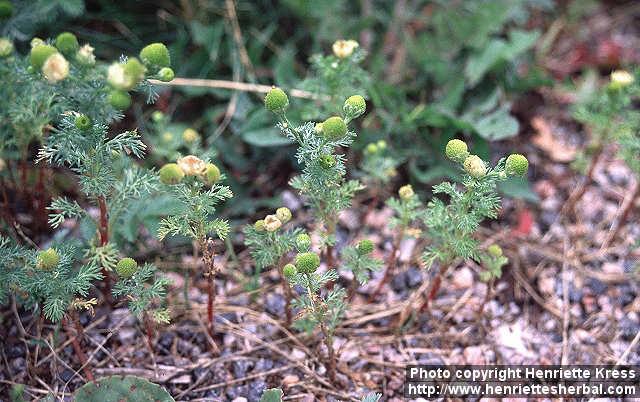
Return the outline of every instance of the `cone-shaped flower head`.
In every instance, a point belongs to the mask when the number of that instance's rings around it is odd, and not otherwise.
[[[290,221],[292,217],[292,214],[289,208],[285,207],[281,207],[276,210],[276,217],[284,224]]]
[[[372,155],[376,154],[379,150],[377,143],[369,143],[365,148],[365,154]]]
[[[205,162],[199,158],[193,155],[188,155],[177,160],[177,163],[185,174],[185,175],[190,176],[200,176],[204,174],[207,166]]]
[[[411,185],[408,184],[403,186],[398,190],[399,197],[403,200],[407,200],[413,197],[415,193]]]
[[[172,185],[177,184],[181,182],[185,175],[183,171],[178,164],[174,163],[168,163],[163,166],[159,171],[159,175],[160,181],[164,184],[168,185]]]
[[[60,259],[59,255],[55,249],[51,248],[39,252],[37,256],[36,263],[36,268],[43,270],[50,270],[58,266]]]
[[[63,80],[68,76],[69,72],[69,63],[62,54],[58,53],[54,53],[46,59],[42,67],[43,74],[49,83],[56,83]]]
[[[467,145],[464,141],[457,139],[452,139],[447,143],[445,151],[446,156],[451,160],[456,162],[461,163],[466,159],[469,154]]]
[[[311,246],[311,239],[309,235],[305,233],[300,233],[302,234],[297,235],[295,240],[296,248],[299,252],[307,252],[310,250]]]
[[[171,60],[169,51],[166,46],[162,43],[153,43],[144,47],[140,52],[139,56],[142,61],[149,69],[153,71],[157,71],[162,68],[171,66]]]
[[[214,184],[220,179],[221,175],[221,173],[219,169],[215,164],[211,163],[207,163],[206,166],[204,174],[202,175],[203,181],[204,179],[205,184],[210,185],[210,186]]]
[[[108,100],[111,106],[118,110],[125,110],[129,108],[131,104],[131,96],[127,92],[120,90],[115,89],[110,92],[108,96]]]
[[[523,176],[527,173],[529,164],[527,158],[520,154],[512,154],[507,157],[505,164],[505,170],[508,175]]]
[[[199,134],[195,129],[191,128],[188,128],[183,131],[182,136],[183,141],[187,143],[192,143],[196,141],[200,138]]]
[[[137,272],[138,266],[137,262],[131,258],[127,257],[122,259],[117,263],[116,268],[116,272],[120,278],[129,278]]]
[[[96,61],[94,53],[94,49],[90,44],[86,44],[81,47],[76,54],[75,58],[77,62],[86,67],[95,65],[95,61]]]
[[[295,265],[300,273],[312,273],[316,271],[320,264],[320,259],[318,254],[311,252],[298,253],[295,260]]]
[[[172,81],[175,77],[175,74],[173,69],[169,67],[164,67],[159,70],[159,71],[157,75],[159,80],[163,82],[168,82]]]
[[[254,224],[254,229],[259,232],[262,232],[266,230],[265,224],[265,220],[261,219],[259,220],[257,220]]]
[[[336,164],[336,160],[334,156],[329,154],[325,154],[320,156],[319,161],[320,166],[325,169],[329,169],[333,168]]]
[[[347,131],[347,125],[341,117],[337,116],[334,116],[329,118],[322,123],[322,135],[329,140],[340,140],[346,135]]]
[[[89,129],[91,126],[91,120],[87,115],[83,114],[78,114],[80,115],[77,115],[74,122],[76,127],[77,128],[84,131],[85,130]]]
[[[29,59],[30,63],[34,70],[40,71],[42,68],[46,60],[52,55],[58,53],[58,50],[54,46],[43,44],[38,44],[33,46],[31,50]]]
[[[362,96],[358,95],[353,95],[344,101],[343,110],[344,114],[352,119],[356,118],[362,115],[366,110],[366,104],[365,100]]]
[[[7,38],[1,37],[0,40],[0,58],[3,58],[8,56],[12,54],[13,53],[14,47],[13,43]]]
[[[332,49],[335,56],[339,58],[346,58],[352,55],[355,50],[359,47],[359,43],[354,40],[338,40],[332,45]]]
[[[374,249],[374,245],[372,241],[368,239],[364,239],[358,243],[357,248],[358,252],[362,255],[370,254]]]
[[[56,48],[63,54],[67,56],[72,56],[78,51],[80,46],[76,37],[73,33],[67,32],[63,32],[56,37],[55,44]]]
[[[278,114],[284,113],[288,107],[289,103],[288,97],[286,93],[281,89],[274,86],[266,95],[264,99],[264,103],[266,108],[272,112]]]
[[[144,79],[147,68],[135,57],[131,57],[125,62],[123,67],[125,78],[129,87],[125,89],[132,89],[139,83]]]
[[[496,257],[501,257],[503,254],[503,252],[500,246],[496,244],[492,244],[487,248],[487,252],[492,256],[498,258]]]
[[[273,232],[279,229],[282,225],[282,221],[275,215],[267,215],[264,220],[264,224],[265,228],[268,232]]]
[[[610,78],[610,88],[615,89],[620,89],[630,85],[636,80],[633,75],[627,71],[623,70],[616,70],[611,73]]]
[[[283,268],[283,274],[286,279],[290,280],[296,276],[298,272],[297,268],[292,264],[288,263],[290,264],[286,264]]]
[[[479,156],[475,155],[469,155],[464,161],[463,166],[465,171],[474,178],[478,179],[485,176],[487,172],[486,166],[483,160]]]

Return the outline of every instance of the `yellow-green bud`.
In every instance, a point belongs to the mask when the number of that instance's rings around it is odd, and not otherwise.
[[[320,166],[325,169],[329,169],[333,168],[336,164],[336,160],[334,156],[329,154],[325,154],[320,156],[319,161]]]
[[[219,169],[215,164],[211,163],[207,163],[206,166],[205,171],[202,177],[204,181],[207,185],[212,185],[216,183],[220,178],[221,177],[221,173]]]
[[[276,217],[284,224],[290,221],[292,217],[292,214],[289,208],[285,207],[281,207],[276,210]]]
[[[198,140],[200,136],[199,135],[197,131],[192,128],[188,128],[183,131],[182,136],[183,141],[187,143],[192,143]]]
[[[115,89],[109,92],[108,101],[111,106],[118,110],[125,110],[129,108],[131,104],[131,97],[127,92]]]
[[[30,46],[32,50],[35,46],[46,45],[46,43],[43,39],[36,37],[34,37],[30,42]]]
[[[614,90],[623,88],[628,86],[632,84],[635,80],[633,75],[627,71],[623,70],[616,70],[611,73],[610,77],[610,81],[609,88]]]
[[[379,150],[385,150],[387,148],[387,144],[385,140],[380,140],[377,142],[377,146]]]
[[[58,53],[57,49],[53,46],[44,44],[40,44],[35,46],[31,49],[29,61],[34,70],[40,71],[46,60],[52,55]]]
[[[87,115],[83,114],[80,114],[76,116],[75,121],[75,127],[83,131],[89,129],[91,126],[91,120]]]
[[[478,179],[485,176],[487,171],[487,168],[483,160],[479,156],[475,155],[469,155],[464,161],[463,166],[465,171],[474,178]]]
[[[7,19],[13,15],[13,6],[11,2],[7,0],[3,0],[1,1],[0,2],[0,20],[5,19]]]
[[[445,151],[446,156],[450,159],[459,163],[462,163],[466,159],[469,154],[467,145],[464,141],[457,139],[452,139],[447,143]]]
[[[37,257],[36,264],[36,268],[43,270],[50,270],[58,266],[60,259],[59,255],[55,249],[51,248],[39,252]]]
[[[361,116],[366,110],[366,104],[365,100],[362,96],[358,95],[353,95],[344,102],[343,109],[344,114],[352,119]]]
[[[175,77],[175,74],[172,68],[168,67],[164,67],[159,70],[159,71],[157,75],[159,80],[163,82],[168,82],[172,81]]]
[[[264,103],[266,108],[272,112],[278,114],[284,113],[288,107],[289,103],[288,97],[286,93],[281,89],[276,87],[272,87],[266,95],[264,99]]]
[[[152,43],[143,48],[140,52],[139,56],[143,63],[153,71],[156,71],[164,67],[171,67],[171,62],[170,55],[169,51],[165,45],[161,43]]]
[[[292,264],[288,263],[290,264],[286,264],[283,268],[283,275],[286,279],[290,280],[296,276],[298,272],[297,268]]]
[[[296,244],[296,249],[300,252],[307,252],[310,250],[311,246],[311,239],[309,235],[305,233],[300,233],[302,234],[297,235],[295,240]]]
[[[185,175],[183,171],[178,164],[174,163],[168,163],[163,166],[159,171],[159,175],[160,181],[164,184],[168,185],[172,185],[177,184],[181,182]]]
[[[254,224],[254,229],[259,232],[262,232],[266,230],[265,223],[265,221],[261,219],[262,220],[257,220]]]
[[[76,54],[75,58],[77,62],[83,66],[87,67],[95,65],[95,60],[94,49],[90,44],[86,44],[81,47]]]
[[[365,153],[372,155],[377,153],[379,149],[378,145],[375,143],[370,143],[366,146],[365,151]]]
[[[399,197],[403,200],[407,200],[411,198],[415,195],[414,191],[411,185],[408,184],[403,186],[398,190]]]
[[[503,254],[503,252],[500,246],[496,244],[492,244],[487,248],[487,252],[493,257],[498,258],[496,257],[501,257]]]
[[[527,173],[529,163],[526,157],[520,154],[512,154],[508,156],[508,157],[505,163],[505,170],[508,175],[523,176]]]
[[[12,54],[14,47],[13,43],[8,39],[3,37],[4,38],[0,38],[0,58],[3,58],[8,56]]]
[[[320,264],[320,259],[318,254],[311,252],[306,252],[304,253],[299,253],[296,257],[295,261],[295,265],[300,273],[305,273],[309,274],[316,271]]]
[[[69,72],[69,63],[61,53],[55,53],[48,57],[42,67],[42,71],[47,81],[53,84],[63,80],[68,76]]]
[[[156,110],[151,114],[151,118],[153,122],[157,123],[162,121],[163,120],[165,116],[163,112]]]
[[[67,56],[74,55],[78,51],[80,46],[76,37],[73,33],[67,32],[63,32],[56,37],[55,44],[56,48],[63,54]]]
[[[279,229],[282,225],[282,221],[275,215],[267,215],[264,220],[265,229],[269,232],[273,232]]]
[[[374,249],[374,245],[372,241],[368,239],[367,239],[360,241],[357,246],[357,248],[358,252],[362,255],[370,254]]]
[[[136,57],[130,57],[125,64],[124,62],[123,68],[125,79],[127,83],[126,87],[120,89],[132,89],[145,78],[146,68]]]
[[[127,257],[122,259],[117,263],[116,268],[116,272],[120,278],[129,278],[137,272],[138,266],[137,262],[131,258]]]
[[[334,116],[329,118],[322,123],[322,135],[329,140],[340,140],[346,135],[347,131],[347,126],[343,119],[337,116]]]

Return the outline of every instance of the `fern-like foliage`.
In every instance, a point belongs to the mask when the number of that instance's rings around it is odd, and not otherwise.
[[[348,246],[343,249],[341,254],[344,268],[350,271],[354,274],[354,278],[362,285],[366,284],[369,279],[371,272],[379,270],[383,266],[383,262],[379,259],[371,256],[371,254],[362,252],[357,246]]]
[[[244,244],[248,247],[251,256],[254,260],[257,268],[262,269],[276,265],[280,258],[294,249],[296,236],[304,231],[298,228],[286,230],[270,231],[256,229],[253,225],[246,225],[243,229],[244,236]]]
[[[480,256],[478,240],[474,236],[482,221],[488,218],[495,219],[502,203],[496,191],[496,184],[507,177],[504,170],[505,160],[501,159],[494,168],[489,168],[483,177],[475,178],[465,173],[460,187],[450,182],[444,182],[434,186],[432,191],[437,195],[441,194],[446,196],[446,201],[436,197],[429,202],[423,217],[424,223],[427,229],[426,234],[430,242],[423,255],[423,259],[428,269],[436,261],[447,263],[458,257],[465,259],[470,258],[479,261]]]
[[[130,278],[120,278],[113,287],[112,291],[113,297],[126,297],[128,300],[128,308],[138,319],[142,319],[144,312],[149,313],[154,320],[166,323],[168,320],[168,311],[161,307],[166,304],[166,287],[171,283],[166,277],[157,277],[157,268],[151,264],[144,264]]]

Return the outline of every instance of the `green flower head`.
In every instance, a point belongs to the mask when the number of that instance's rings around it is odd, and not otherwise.
[[[446,156],[450,159],[459,163],[462,163],[466,159],[469,154],[467,145],[465,142],[458,139],[452,139],[447,143],[445,151]]]
[[[120,278],[129,278],[137,272],[138,266],[137,262],[131,258],[127,257],[122,259],[117,263],[116,268],[116,272]]]
[[[127,61],[123,66],[124,75],[126,80],[130,83],[130,87],[127,89],[131,89],[134,87],[144,79],[147,68],[135,57],[130,57]]]
[[[212,185],[216,183],[220,178],[221,177],[221,173],[219,169],[215,164],[211,163],[207,163],[204,174],[202,176],[204,182],[208,185]]]
[[[325,154],[320,156],[319,161],[320,166],[325,169],[329,169],[333,168],[336,164],[336,160],[334,156],[329,154]]]
[[[276,216],[283,224],[288,222],[292,219],[292,214],[289,208],[285,207],[281,207],[276,210]]]
[[[80,114],[76,116],[75,121],[75,127],[83,131],[89,129],[91,126],[91,120],[87,115],[83,114]]]
[[[366,101],[362,96],[358,95],[353,95],[347,99],[344,103],[343,107],[343,111],[345,115],[352,119],[360,116],[365,113],[366,109]]]
[[[31,50],[29,59],[30,63],[34,70],[40,71],[46,60],[52,55],[59,52],[54,46],[44,44],[40,44],[33,47]]]
[[[342,139],[346,135],[347,131],[347,126],[343,119],[337,116],[334,116],[329,118],[322,123],[322,133],[326,139],[334,141]]]
[[[13,53],[14,47],[13,43],[7,38],[1,37],[0,40],[0,58],[3,58],[8,56],[12,54]]]
[[[175,77],[175,74],[172,68],[168,67],[164,67],[159,70],[159,71],[157,75],[159,80],[163,82],[168,82],[172,81]]]
[[[72,56],[78,51],[80,47],[78,41],[76,37],[73,33],[67,32],[63,32],[56,37],[55,43],[55,47],[63,54],[67,56]]]
[[[264,99],[264,103],[266,108],[272,112],[278,114],[284,113],[288,107],[289,103],[288,97],[286,93],[281,89],[276,87],[272,87],[266,95]]]
[[[129,108],[131,104],[131,96],[125,91],[115,89],[109,92],[108,98],[109,104],[113,107],[118,110],[125,110]]]
[[[505,165],[505,170],[508,175],[523,176],[527,173],[529,164],[527,158],[520,154],[510,154],[506,160]]]
[[[302,234],[297,235],[295,240],[296,248],[299,252],[307,252],[310,250],[311,246],[311,239],[309,235],[305,233],[300,233]]]
[[[141,50],[139,55],[141,60],[145,65],[153,71],[157,71],[162,68],[171,66],[171,60],[169,51],[166,46],[162,43],[153,43],[146,46]]]
[[[295,261],[295,265],[300,273],[305,273],[309,274],[316,271],[320,264],[320,259],[318,254],[311,252],[305,252],[297,254]]]
[[[163,166],[159,171],[159,175],[160,181],[164,184],[168,185],[172,185],[177,184],[181,182],[185,175],[182,169],[175,163],[168,163]]]
[[[372,241],[368,239],[367,239],[360,241],[357,246],[358,252],[362,255],[370,254],[374,249],[374,245]]]
[[[479,156],[475,155],[469,155],[464,161],[463,166],[465,171],[471,176],[477,179],[481,178],[485,176],[487,172],[487,168],[483,160]]]
[[[298,272],[297,268],[292,264],[288,263],[290,264],[286,264],[283,268],[283,274],[286,279],[290,280],[296,276]]]
[[[36,263],[36,268],[47,271],[57,267],[60,261],[60,257],[56,250],[50,247],[49,249],[39,252],[37,256]]]
[[[365,154],[372,155],[376,154],[379,150],[379,148],[377,144],[375,143],[369,143],[365,148]]]
[[[262,219],[258,220],[254,223],[254,229],[259,232],[262,232],[266,230],[265,221]]]
[[[487,252],[493,257],[498,258],[496,257],[501,257],[503,254],[503,252],[500,246],[496,244],[492,244],[487,248]]]
[[[398,190],[399,197],[403,200],[407,200],[411,198],[415,195],[414,191],[411,185],[408,184],[403,186]]]

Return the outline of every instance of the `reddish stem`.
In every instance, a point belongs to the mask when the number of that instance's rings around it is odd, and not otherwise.
[[[434,280],[428,292],[427,298],[423,302],[419,310],[421,313],[428,312],[429,304],[435,297],[441,285],[442,278],[448,267],[448,264],[442,264],[434,279]]]
[[[95,379],[91,370],[88,365],[88,361],[86,356],[80,344],[79,339],[81,340],[84,336],[84,332],[80,323],[77,316],[77,313],[72,313],[72,318],[73,322],[76,332],[75,337],[70,327],[67,319],[63,317],[63,322],[62,324],[65,329],[66,333],[72,344],[75,353],[80,361],[82,368],[86,378],[90,381],[94,381]]]
[[[215,332],[214,329],[214,310],[215,290],[215,286],[214,277],[213,273],[209,274],[207,290],[208,292],[207,315],[208,319],[208,327],[210,336],[213,338]]]
[[[602,247],[606,247],[615,239],[619,232],[626,222],[635,204],[635,200],[640,196],[640,182],[635,184],[635,188],[628,203],[622,207],[619,217],[613,230],[607,237]]]
[[[109,219],[107,205],[106,200],[104,196],[98,196],[98,203],[100,212],[99,223],[99,232],[100,246],[103,247],[107,245],[109,241]],[[104,267],[102,267],[102,273],[104,277],[105,295],[106,300],[111,304],[111,280],[109,271]]]
[[[284,266],[284,255],[278,260],[278,266],[282,284],[283,292],[285,299],[285,305],[286,325],[287,329],[291,325],[292,321],[292,312],[291,307],[292,293],[291,288],[287,280],[284,276],[283,270]]]
[[[370,297],[370,300],[373,301],[380,293],[385,284],[389,281],[397,265],[397,260],[396,256],[398,252],[401,243],[402,235],[398,235],[394,241],[391,253],[389,255],[387,261],[387,267],[384,273],[383,277],[377,287],[373,293]]]
[[[154,354],[153,339],[154,335],[154,331],[151,320],[149,318],[148,314],[144,311],[143,317],[143,321],[144,323],[147,340],[149,350],[150,350],[151,354]]]

